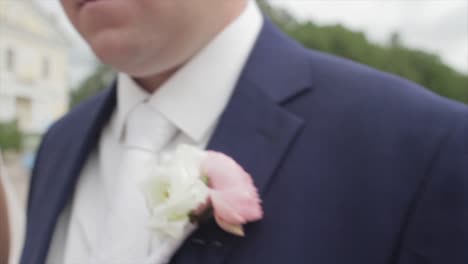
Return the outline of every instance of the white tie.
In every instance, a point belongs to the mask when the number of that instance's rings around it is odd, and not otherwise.
[[[158,155],[175,135],[176,129],[163,115],[146,103],[142,103],[132,110],[127,119],[124,140],[126,148],[120,174],[116,176],[117,183],[108,218],[103,227],[103,232],[100,241],[92,254],[90,263],[103,264],[112,263],[127,264],[144,263],[152,252],[151,239],[151,231],[148,226],[149,215],[141,188],[142,181],[148,177],[149,167],[155,164]]]
[[[130,114],[127,119],[124,139],[124,143],[127,147],[144,151],[155,154],[158,154],[175,134],[176,130],[175,126],[168,121],[162,114],[146,103],[144,103],[137,106]]]

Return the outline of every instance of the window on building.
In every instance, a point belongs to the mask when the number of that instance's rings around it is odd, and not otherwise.
[[[10,48],[9,47],[6,51],[6,56],[5,54],[6,62],[6,70],[9,72],[14,72],[15,68],[15,64],[16,60],[14,51]]]
[[[42,75],[43,79],[48,79],[50,75],[50,62],[48,58],[43,58],[42,63]]]

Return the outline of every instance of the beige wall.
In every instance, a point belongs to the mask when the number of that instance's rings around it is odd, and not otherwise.
[[[64,39],[60,36],[60,32],[54,28],[53,20],[41,13],[36,6],[27,0],[16,0],[14,1],[0,1],[0,101],[4,102],[3,109],[6,114],[0,115],[0,122],[17,118],[20,114],[23,120],[28,120],[26,125],[22,122],[23,131],[29,133],[41,133],[56,119],[63,115],[68,109],[69,98],[68,65],[67,45]],[[13,51],[14,57],[14,68],[11,72],[7,67],[7,50]],[[26,112],[25,107],[17,102],[29,101],[30,114]],[[23,117],[30,115],[29,120]]]

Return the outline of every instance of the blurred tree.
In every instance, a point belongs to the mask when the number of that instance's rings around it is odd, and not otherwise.
[[[340,25],[330,25],[320,26],[310,21],[298,22],[290,13],[283,9],[273,7],[265,0],[257,0],[263,12],[286,33],[300,42],[306,47],[341,56],[403,77],[418,83],[439,94],[453,99],[468,103],[468,75],[460,73],[442,62],[439,57],[433,54],[419,50],[405,47],[399,34],[395,32],[390,37],[386,45],[375,44],[369,41],[363,33],[350,30]],[[94,75],[87,79],[72,95],[72,101],[73,105],[108,85],[112,79],[113,73],[108,67],[100,66]]]
[[[22,143],[22,138],[21,133],[18,128],[17,121],[11,121],[13,122],[4,123],[0,123],[0,149],[3,150],[20,150]]]
[[[77,89],[73,90],[71,94],[71,105],[72,107],[88,97],[109,86],[113,79],[115,74],[109,66],[103,65],[98,65],[95,73],[86,79],[79,85]]]

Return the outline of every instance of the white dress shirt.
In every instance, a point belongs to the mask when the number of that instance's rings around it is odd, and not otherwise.
[[[182,142],[205,149],[221,115],[229,100],[242,70],[262,27],[263,18],[254,0],[249,0],[247,6],[240,16],[215,37],[211,42],[182,67],[153,94],[149,94],[125,74],[119,72],[117,84],[117,106],[107,126],[103,129],[99,143],[94,151],[89,157],[81,173],[72,202],[65,208],[60,217],[54,233],[47,260],[48,264],[81,264],[86,263],[98,243],[102,228],[109,213],[110,205],[115,198],[116,178],[123,162],[124,145],[122,141],[125,131],[127,116],[135,107],[144,101],[159,111],[176,129],[176,134],[162,151],[169,152]]]

